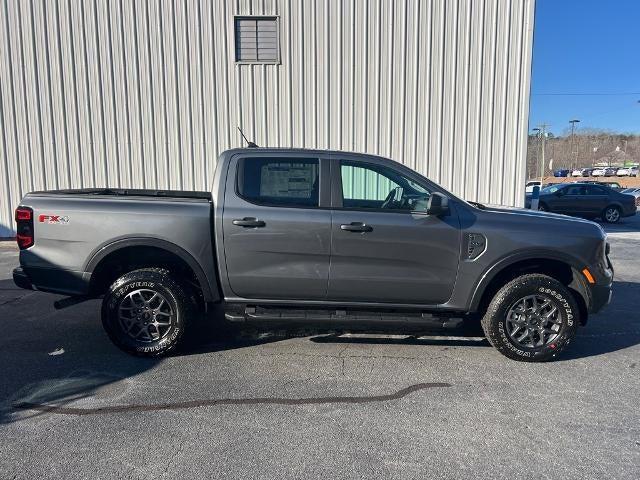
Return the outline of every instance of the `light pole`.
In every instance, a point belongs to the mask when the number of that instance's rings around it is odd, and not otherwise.
[[[581,121],[577,119],[573,119],[568,122],[571,124],[571,140],[573,148],[575,151],[571,153],[575,153],[573,168],[577,168],[578,154],[577,144],[575,141],[575,124],[580,122]]]

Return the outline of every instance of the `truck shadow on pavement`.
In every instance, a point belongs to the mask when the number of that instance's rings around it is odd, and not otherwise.
[[[638,311],[638,298],[640,298],[640,283],[614,281],[612,302],[600,312],[590,317],[586,326],[579,329],[573,343],[559,359],[559,361],[565,361],[607,354],[640,344],[640,315]]]
[[[111,344],[101,327],[96,301],[58,312],[52,308],[52,302],[59,297],[18,289],[11,280],[0,280],[0,327],[3,333],[0,339],[0,363],[2,367],[2,380],[0,384],[0,424],[31,418],[43,414],[35,410],[16,412],[14,405],[24,402],[61,406],[90,397],[94,401],[110,401],[125,393],[131,384],[130,379],[156,366],[162,360],[137,358],[124,354]]]
[[[220,332],[220,323],[214,318],[211,322],[200,324],[197,334],[184,348],[173,354],[177,356],[207,353],[235,349],[248,348],[293,338],[310,337],[309,341],[320,344],[357,344],[413,346],[464,347],[491,347],[487,340],[463,329],[429,329],[419,334],[414,335],[403,333],[401,328],[378,330],[367,332],[361,330],[353,332],[358,335],[346,335],[329,330],[297,328],[285,329],[269,329],[266,325],[262,328],[247,328],[243,326],[228,326],[221,337]],[[568,348],[556,361],[565,361],[591,357],[610,353],[640,344],[640,316],[637,312],[636,299],[640,297],[640,283],[628,282],[614,282],[612,303],[601,312],[590,317],[587,325],[579,329],[576,337]],[[495,352],[496,357],[500,357],[499,353]],[[217,312],[216,317],[223,315]]]
[[[61,311],[54,311],[51,305],[53,298],[36,292],[25,292],[14,288],[11,280],[0,280],[0,326],[4,333],[0,340],[0,361],[3,366],[3,380],[0,384],[0,424],[13,422],[49,413],[117,413],[120,401],[135,385],[133,378],[161,364],[162,360],[132,357],[114,347],[103,332],[98,315],[98,300]],[[315,343],[369,344],[433,346],[488,347],[486,339],[474,337],[459,337],[455,330],[436,332],[430,330],[429,335],[443,335],[439,337],[420,338],[415,336],[381,337],[370,335],[347,336],[306,330],[254,331],[248,335],[244,332],[232,329],[220,334],[220,321],[202,323],[193,337],[174,357],[253,347],[290,338],[303,336]],[[615,282],[613,302],[601,313],[592,317],[586,327],[580,329],[573,343],[558,361],[568,361],[608,354],[640,344],[640,317],[637,313],[636,300],[640,295],[640,283]],[[291,403],[289,399],[233,399],[198,399],[174,407],[183,408],[220,404],[269,403]],[[382,401],[411,393],[406,389],[388,395],[351,398],[337,397],[298,399],[293,403],[354,402]],[[132,409],[148,410],[161,407],[141,405]],[[511,362],[495,351],[497,361]]]

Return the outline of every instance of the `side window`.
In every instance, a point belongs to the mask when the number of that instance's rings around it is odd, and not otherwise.
[[[607,191],[602,187],[592,185],[587,187],[586,186],[587,190],[586,194],[589,195],[607,195]]]
[[[295,207],[317,207],[319,203],[319,163],[317,159],[294,158],[245,158],[240,160],[237,176],[237,191],[241,197],[253,203],[272,206]]]
[[[584,187],[580,185],[573,185],[575,186],[570,186],[566,188],[565,187],[564,194],[567,195],[583,195],[584,193]]]
[[[341,161],[341,171],[343,207],[349,208],[383,210],[418,211],[426,211],[428,198],[430,194],[427,189],[407,178],[390,168],[357,162]]]

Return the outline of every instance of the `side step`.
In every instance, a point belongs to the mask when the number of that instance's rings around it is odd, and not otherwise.
[[[430,313],[415,311],[401,311],[334,309],[318,309],[288,308],[265,306],[233,305],[227,305],[225,311],[225,318],[231,322],[242,322],[253,323],[257,322],[290,323],[302,322],[306,324],[340,324],[344,325],[355,324],[386,324],[422,326],[437,328],[458,328],[463,322],[462,316],[457,317],[437,315]]]

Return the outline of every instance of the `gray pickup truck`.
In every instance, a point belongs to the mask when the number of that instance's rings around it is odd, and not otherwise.
[[[316,150],[250,148],[225,151],[218,160],[211,192],[99,189],[34,192],[25,196],[16,212],[20,265],[12,275],[17,286],[68,295],[74,300],[102,297],[102,323],[115,345],[132,354],[158,356],[176,348],[192,320],[217,317],[203,314],[221,302],[227,321],[236,322],[323,325],[350,330],[357,326],[394,325],[398,330],[478,322],[491,344],[510,359],[539,362],[556,357],[570,343],[579,325],[610,301],[613,274],[605,232],[594,222],[554,214],[509,208],[492,208],[458,198],[412,170],[396,162],[371,155]]]

